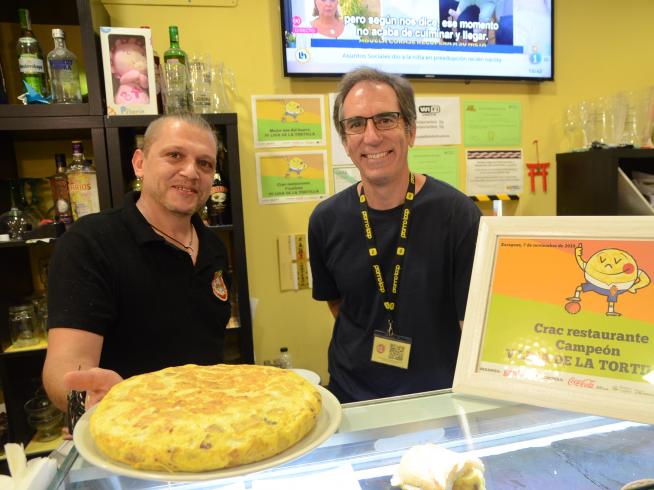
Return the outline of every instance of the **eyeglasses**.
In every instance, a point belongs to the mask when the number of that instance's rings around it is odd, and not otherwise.
[[[341,120],[340,123],[344,132],[351,135],[358,134],[365,132],[368,120],[372,120],[376,129],[382,131],[394,129],[398,126],[400,118],[400,112],[384,112],[369,117],[357,116]]]

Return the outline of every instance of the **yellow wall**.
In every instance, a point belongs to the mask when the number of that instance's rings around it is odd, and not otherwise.
[[[146,24],[152,28],[155,48],[161,55],[167,46],[167,25],[178,24],[181,44],[188,53],[208,53],[235,72],[240,96],[233,110],[238,113],[241,168],[243,187],[250,293],[258,302],[254,324],[255,354],[258,362],[275,357],[280,346],[288,345],[296,366],[316,370],[326,379],[326,351],[333,323],[325,305],[311,300],[310,291],[280,293],[279,289],[276,250],[277,234],[305,232],[308,218],[316,203],[259,206],[257,197],[250,96],[255,95],[297,93],[327,93],[334,90],[336,81],[299,80],[284,78],[282,69],[279,0],[238,0],[237,7],[176,7],[107,5],[113,26],[138,26]],[[526,161],[535,161],[536,155],[532,140],[539,139],[540,160],[552,162],[547,194],[543,193],[539,183],[536,193],[530,193],[528,179],[519,204],[511,209],[518,215],[554,215],[556,211],[555,194],[555,154],[562,149],[561,115],[564,107],[581,99],[611,94],[626,89],[638,89],[654,83],[654,65],[651,61],[651,20],[654,16],[654,3],[650,0],[633,0],[619,5],[613,0],[561,0],[556,2],[555,23],[555,83],[519,83],[434,81],[418,80],[414,84],[417,93],[521,101],[523,109],[523,147]]]

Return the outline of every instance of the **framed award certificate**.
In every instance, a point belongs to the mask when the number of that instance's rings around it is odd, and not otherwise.
[[[562,217],[485,217],[481,219],[472,277],[453,388],[457,392],[654,424],[654,248],[654,217],[639,216],[603,217]]]

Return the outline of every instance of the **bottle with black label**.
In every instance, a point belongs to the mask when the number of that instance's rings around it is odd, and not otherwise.
[[[207,202],[208,219],[210,226],[231,224],[230,208],[229,203],[229,189],[221,174],[220,170],[217,169],[214,175],[210,196]]]

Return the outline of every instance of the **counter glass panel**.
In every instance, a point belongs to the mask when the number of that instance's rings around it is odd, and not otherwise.
[[[490,489],[619,489],[630,481],[654,477],[654,426],[632,422],[460,395],[445,390],[343,405],[343,418],[339,431],[323,444],[304,456],[281,466],[258,473],[221,480],[186,483],[142,480],[116,475],[89,464],[72,447],[50,488],[59,490],[104,489],[110,488],[135,489],[177,488],[182,489],[217,489],[328,488],[373,490],[391,489],[390,478],[397,470],[401,456],[410,447],[419,444],[434,443],[454,451],[479,457],[485,465],[486,486]]]

